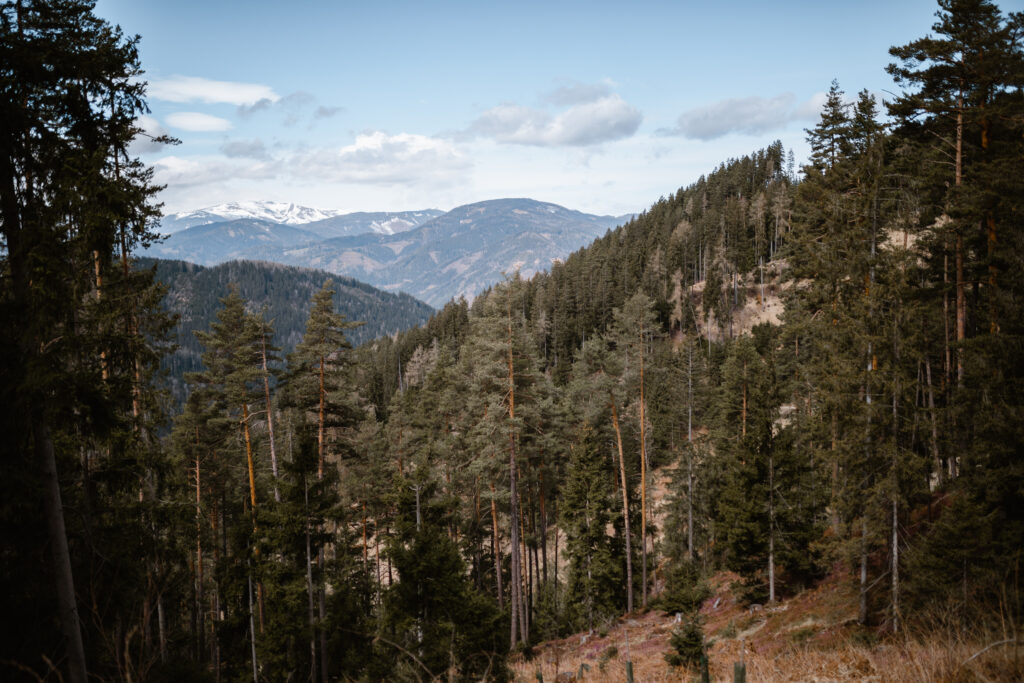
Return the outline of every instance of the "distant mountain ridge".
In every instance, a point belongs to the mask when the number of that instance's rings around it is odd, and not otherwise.
[[[354,278],[392,292],[404,291],[436,308],[461,295],[468,298],[517,270],[528,278],[628,220],[629,216],[597,216],[526,198],[511,198],[484,201],[460,206],[446,213],[432,210],[413,212],[348,214],[320,219],[296,226],[252,218],[230,219],[184,228],[148,250],[146,256],[187,260],[204,265],[214,265],[235,259],[254,259],[314,268]],[[421,221],[404,230],[394,230],[416,221]],[[178,213],[170,220],[185,220]]]
[[[210,268],[183,261],[142,258],[138,262],[138,268],[155,268],[155,278],[169,288],[163,302],[167,310],[180,316],[175,331],[176,350],[165,358],[163,364],[172,393],[180,405],[186,394],[183,378],[185,373],[200,370],[202,348],[193,332],[207,329],[221,307],[220,299],[227,295],[229,284],[236,284],[251,311],[266,310],[265,317],[275,327],[274,343],[287,355],[303,337],[313,295],[329,279],[333,281],[335,310],[351,321],[365,322],[362,326],[346,331],[346,338],[355,346],[384,335],[391,335],[423,323],[434,313],[432,308],[408,295],[388,293],[356,280],[317,270],[264,262],[233,261]]]
[[[399,212],[361,212],[347,213],[340,210],[331,210],[312,208],[289,203],[264,201],[226,203],[192,211],[169,214],[161,220],[159,232],[166,235],[174,234],[194,227],[246,219],[292,226],[300,226],[322,238],[326,238],[370,232],[389,234],[408,230],[445,213],[435,209]]]

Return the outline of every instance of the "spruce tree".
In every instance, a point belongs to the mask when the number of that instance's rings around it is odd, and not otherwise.
[[[136,247],[154,238],[151,172],[126,153],[130,142],[140,132],[133,122],[145,111],[145,84],[139,77],[138,41],[93,15],[91,2],[64,0],[57,2],[5,2],[0,8],[0,213],[3,326],[2,336],[5,413],[5,480],[13,484],[2,496],[13,505],[3,527],[5,538],[17,539],[20,557],[37,556],[45,572],[33,578],[6,562],[1,573],[23,579],[36,589],[18,599],[6,622],[21,631],[3,639],[2,658],[50,674],[42,656],[60,665],[68,681],[85,681],[91,667],[98,675],[114,674],[127,661],[107,654],[102,632],[83,636],[83,624],[106,630],[108,617],[149,630],[153,624],[129,616],[132,606],[119,602],[116,616],[86,614],[81,607],[91,610],[92,588],[108,590],[107,577],[85,577],[94,556],[117,553],[101,545],[116,538],[143,537],[123,526],[133,515],[82,518],[84,528],[65,517],[65,507],[125,510],[127,480],[137,499],[141,479],[151,474],[144,453],[157,454],[140,430],[154,414],[143,414],[148,349],[155,337],[137,322],[152,288],[146,276],[113,278]],[[110,469],[111,481],[119,481],[117,497],[100,500],[86,476],[71,476],[83,456],[92,469]],[[26,509],[45,524],[20,531]],[[121,595],[134,602],[142,591],[134,578]],[[132,560],[145,577],[149,548]],[[105,530],[90,525],[116,524]],[[86,498],[70,500],[79,490]],[[144,656],[155,656],[151,644]]]
[[[614,493],[610,485],[613,475],[610,470],[608,458],[602,455],[593,429],[585,422],[574,441],[561,500],[561,521],[567,537],[566,550],[569,559],[568,598],[576,625],[593,631],[596,624],[615,616],[621,608],[622,565],[616,560],[611,537],[607,534],[606,527],[615,520],[613,499]]]

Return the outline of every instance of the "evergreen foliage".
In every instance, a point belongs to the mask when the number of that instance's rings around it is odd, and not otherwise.
[[[890,71],[907,90],[889,104],[892,126],[881,124],[876,100],[863,90],[851,101],[833,81],[819,122],[807,131],[812,154],[799,180],[781,143],[727,163],[530,281],[513,274],[472,302],[452,301],[423,325],[352,348],[353,317],[398,325],[371,291],[273,267],[243,263],[190,273],[188,265],[160,263],[174,297],[200,290],[183,393],[183,409],[162,439],[166,401],[153,387],[169,324],[149,267],[133,271],[130,253],[152,238],[149,171],[124,154],[144,102],[135,42],[92,16],[88,2],[1,4],[0,209],[4,242],[0,296],[4,416],[0,586],[8,598],[0,661],[6,678],[40,679],[53,661],[64,679],[356,680],[505,678],[507,653],[577,629],[596,629],[653,598],[660,609],[692,615],[672,636],[671,664],[695,663],[707,648],[697,613],[713,571],[736,570],[745,600],[784,600],[843,562],[861,591],[860,622],[896,632],[936,611],[957,628],[1023,610],[1012,584],[1024,537],[1021,497],[1024,408],[1022,89],[1024,20],[983,0],[941,0],[934,36],[893,48]],[[664,533],[652,525],[650,468],[674,469]],[[786,302],[779,324],[748,322],[772,298]],[[365,307],[340,309],[338,294]]]
[[[665,661],[672,667],[695,667],[700,664],[705,657],[709,644],[705,642],[702,621],[699,615],[694,612],[689,614],[679,627],[673,630],[669,644],[672,650],[665,654]]]

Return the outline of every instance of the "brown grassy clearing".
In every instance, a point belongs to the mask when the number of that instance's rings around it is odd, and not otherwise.
[[[736,575],[721,572],[712,579],[714,595],[703,604],[706,637],[713,641],[709,656],[712,681],[732,681],[733,664],[742,658],[747,667],[747,682],[792,682],[871,681],[890,683],[959,683],[978,682],[1007,683],[1024,680],[1024,650],[1020,641],[996,644],[1013,638],[1013,634],[905,635],[881,635],[856,625],[857,599],[856,589],[843,572],[836,572],[817,587],[775,605],[751,610],[738,605],[729,588]],[[538,645],[530,662],[519,656],[510,662],[517,681],[535,682],[539,671],[547,683],[555,682],[558,673],[575,674],[586,664],[582,681],[626,681],[625,662],[631,658],[636,682],[697,681],[696,672],[670,668],[664,660],[675,618],[654,611],[626,616],[599,633],[576,635]]]

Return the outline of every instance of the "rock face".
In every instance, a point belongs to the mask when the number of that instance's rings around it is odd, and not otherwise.
[[[518,270],[525,278],[549,267],[554,259],[561,259],[629,218],[592,215],[529,199],[498,199],[460,206],[447,213],[428,211],[396,213],[353,214],[324,218],[297,226],[250,218],[221,221],[185,228],[150,249],[147,255],[188,260],[208,266],[242,257],[315,268],[357,279],[389,291],[404,291],[437,308],[458,296],[470,297]],[[347,231],[362,230],[358,235]]]

